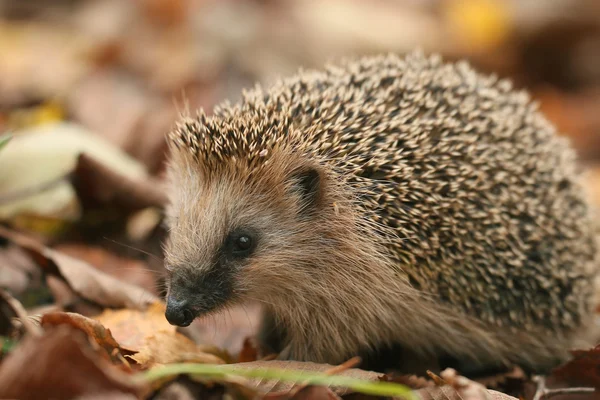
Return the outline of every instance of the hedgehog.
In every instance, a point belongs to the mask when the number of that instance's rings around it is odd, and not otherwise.
[[[592,327],[598,258],[597,229],[574,149],[543,115],[525,91],[515,89],[510,81],[478,72],[466,61],[446,62],[440,55],[415,52],[402,56],[391,54],[349,59],[314,70],[303,70],[266,88],[259,85],[243,92],[239,103],[223,102],[209,115],[200,109],[194,117],[184,114],[168,135],[169,151],[167,174],[170,200],[165,212],[169,235],[164,248],[167,277],[166,318],[172,325],[187,326],[195,319],[247,302],[259,302],[264,310],[257,339],[281,359],[336,364],[358,355],[374,370],[392,365],[455,365],[475,371],[518,365],[529,371],[546,371],[566,359],[571,348],[591,345],[597,332]]]

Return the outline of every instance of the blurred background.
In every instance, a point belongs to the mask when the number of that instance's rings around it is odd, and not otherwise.
[[[292,73],[299,67],[319,67],[324,63],[341,57],[386,52],[405,53],[416,48],[443,54],[447,60],[467,58],[481,71],[511,78],[517,86],[529,89],[547,114],[574,143],[586,161],[596,160],[600,155],[600,1],[591,0],[212,0],[0,0],[0,131],[16,131],[34,124],[65,120],[107,140],[141,162],[153,174],[160,170],[164,159],[163,137],[186,100],[192,109],[203,106],[208,111],[220,100],[237,98],[242,88]]]
[[[160,294],[160,280],[146,270],[162,273],[160,242],[165,238],[159,209],[164,200],[157,184],[166,158],[164,136],[184,107],[210,109],[223,99],[237,100],[243,88],[294,73],[300,67],[318,67],[343,57],[389,52],[403,54],[417,48],[442,54],[446,60],[467,59],[481,71],[512,79],[517,87],[527,89],[563,134],[569,136],[590,172],[590,187],[600,205],[599,187],[600,143],[600,1],[596,0],[83,0],[0,0],[0,223],[31,232],[56,249],[89,262],[97,268]],[[35,278],[22,257],[6,245],[0,248],[0,286],[10,289],[28,306],[40,305],[39,297],[27,304],[24,293],[33,291]],[[51,287],[52,302],[58,302],[61,291]],[[82,151],[101,163],[79,157]]]

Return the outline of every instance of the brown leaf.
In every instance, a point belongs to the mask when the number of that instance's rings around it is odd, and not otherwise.
[[[600,388],[600,344],[594,348],[587,350],[577,350],[571,351],[573,359],[558,367],[553,370],[551,377],[574,386],[583,386]]]
[[[118,256],[100,247],[87,246],[76,244],[62,244],[54,247],[55,250],[72,257],[86,262],[98,269],[119,279],[120,281],[129,283],[143,288],[156,295],[156,282],[151,271],[149,271],[145,263],[141,261],[133,259]]]
[[[238,362],[240,363],[256,361],[258,358],[258,350],[252,338],[246,338],[244,341],[243,346],[238,358]]]
[[[415,393],[419,399],[424,400],[499,400],[518,400],[516,398],[494,390],[486,390],[482,392],[477,391],[475,397],[470,396],[465,398],[464,395],[451,386],[443,386],[441,387],[437,387],[418,389]]]
[[[387,382],[391,382],[401,384],[411,388],[412,389],[418,389],[435,386],[434,382],[424,377],[419,376],[415,375],[405,375],[395,376],[385,374],[387,375],[382,376],[380,380]]]
[[[61,326],[46,333],[41,337],[31,337],[23,341],[3,362],[0,367],[0,398],[18,398],[23,400],[45,398],[71,398],[82,395],[112,391],[139,395],[144,388],[134,381],[127,375],[95,353],[82,333],[67,326]]]
[[[202,346],[199,346],[186,337],[178,333],[170,333],[163,331],[159,331],[152,335],[145,338],[143,345],[137,353],[128,357],[134,360],[144,368],[148,368],[156,364],[165,364],[185,362],[219,364],[226,363],[218,357],[205,351]]]
[[[65,280],[75,292],[84,298],[106,307],[114,307],[143,308],[157,299],[154,295],[139,287],[121,281],[96,269],[84,262],[48,248],[23,235],[0,226],[0,236],[4,237],[28,251],[46,273],[58,276]]]
[[[330,388],[322,386],[306,386],[291,395],[287,393],[270,393],[264,396],[264,400],[307,400],[311,399],[320,400],[338,400],[341,398],[330,389]]]
[[[336,367],[328,364],[320,364],[308,362],[286,361],[278,361],[259,361],[244,363],[234,364],[236,368],[244,369],[263,368],[274,368],[290,370],[296,370],[310,372],[317,372],[324,373]],[[295,386],[293,383],[279,381],[275,379],[269,379],[255,378],[248,380],[249,387],[253,387],[264,393],[273,392],[287,392]],[[379,381],[382,374],[374,372],[351,368],[335,374],[337,376],[343,376],[374,381]],[[334,392],[341,395],[348,391],[337,388],[333,388]]]
[[[185,376],[180,376],[176,379],[166,384],[159,389],[157,393],[153,395],[153,400],[193,400],[197,399],[210,400],[222,400],[224,397],[225,387],[221,385],[212,385],[209,387],[202,382],[197,382]],[[250,395],[245,398],[252,398]]]
[[[103,326],[98,321],[75,313],[59,312],[51,312],[42,316],[41,325],[45,328],[66,325],[73,327],[85,333],[89,338],[94,340],[104,351],[106,358],[116,363],[121,363],[126,362],[124,358],[119,345],[112,336],[110,331]]]
[[[14,324],[12,321],[13,318],[18,318],[27,332],[35,336],[40,335],[41,331],[39,327],[31,322],[27,317],[27,313],[22,304],[5,290],[0,287],[0,336],[5,336],[11,333]]]
[[[429,387],[423,388],[415,392],[422,400],[513,400],[517,399],[513,397],[493,390],[488,390],[481,384],[459,375],[456,370],[449,368],[441,372],[440,377],[430,372],[427,373],[441,386],[435,387]]]
[[[34,289],[43,285],[42,275],[35,264],[22,249],[14,245],[5,246],[0,248],[0,287],[10,290],[13,295],[18,296],[29,289]]]
[[[109,330],[121,347],[130,351],[137,352],[144,344],[145,338],[157,332],[163,331],[174,335],[176,331],[176,327],[169,324],[164,316],[165,306],[163,302],[159,301],[155,301],[144,310],[121,309],[117,310],[106,309],[101,314],[93,317]]]
[[[161,207],[166,204],[167,198],[165,192],[161,189],[161,185],[153,181],[133,180],[114,171],[109,167],[92,158],[84,153],[80,155],[72,179],[73,184],[84,208],[103,207],[110,204],[117,207],[121,211],[135,211],[150,207]]]
[[[95,318],[110,329],[120,346],[136,354],[129,357],[145,368],[149,367],[154,364],[163,364],[188,361],[207,363],[216,363],[220,364],[224,362],[221,358],[215,355],[219,352],[211,346],[200,346],[176,331],[175,327],[169,324],[164,317],[165,305],[161,302],[156,302],[143,311],[125,309],[119,310],[106,310],[100,315]]]

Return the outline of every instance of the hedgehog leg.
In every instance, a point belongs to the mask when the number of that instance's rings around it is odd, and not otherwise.
[[[447,356],[441,356],[439,360],[440,369],[443,370],[447,368],[455,369],[458,373],[470,379],[474,379],[497,375],[510,371],[511,367],[509,365],[502,363],[497,363],[491,362],[486,364],[476,363],[469,360],[460,359],[455,357],[445,355]]]

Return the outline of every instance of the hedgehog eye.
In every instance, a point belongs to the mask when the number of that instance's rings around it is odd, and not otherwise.
[[[254,249],[255,245],[255,241],[254,236],[247,232],[233,232],[229,237],[230,250],[232,255],[236,257],[246,257],[251,254]]]

